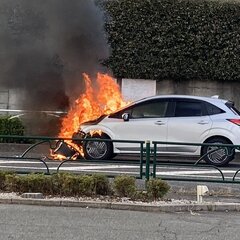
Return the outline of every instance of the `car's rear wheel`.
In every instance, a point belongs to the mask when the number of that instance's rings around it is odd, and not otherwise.
[[[234,159],[235,152],[233,148],[229,147],[222,147],[224,148],[217,146],[203,146],[202,149],[202,156],[204,156],[204,160],[208,163],[212,165],[219,166],[224,166]],[[219,145],[224,144],[230,144],[228,140],[224,138],[220,137],[216,137],[204,142],[206,143]]]
[[[97,160],[111,159],[113,155],[113,147],[112,142],[108,141],[94,141],[88,140],[90,141],[85,141],[83,145],[84,155],[86,159]],[[100,135],[102,136],[96,135],[91,136],[93,137],[86,137],[88,138],[103,139],[107,139],[107,136],[105,135]]]

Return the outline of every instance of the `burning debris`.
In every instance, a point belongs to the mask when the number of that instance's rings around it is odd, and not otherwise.
[[[80,156],[81,154],[72,146],[63,141],[59,141],[56,148],[53,150],[51,150],[51,156],[55,159],[61,160],[70,159],[74,160]]]
[[[128,104],[127,102],[123,101],[121,93],[118,85],[114,79],[110,75],[98,73],[97,75],[96,82],[97,86],[93,89],[93,82],[87,74],[83,74],[84,79],[85,83],[85,92],[75,101],[67,115],[63,120],[61,129],[59,137],[64,138],[72,138],[73,134],[78,132],[80,127],[82,123],[96,119],[103,115],[107,115]],[[83,143],[80,141],[66,141],[68,147],[70,152],[69,154],[66,150],[65,158],[71,156],[71,146],[82,156],[84,156],[83,149]],[[82,136],[75,134],[76,138],[87,138],[97,134],[97,135],[101,136],[101,131],[96,130],[89,133],[89,136]],[[57,154],[52,154],[53,159],[60,159]]]

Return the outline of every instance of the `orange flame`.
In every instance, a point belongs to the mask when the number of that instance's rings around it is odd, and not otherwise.
[[[109,114],[124,106],[128,104],[128,102],[123,101],[119,86],[111,76],[104,74],[98,73],[96,78],[97,82],[97,87],[93,88],[92,80],[90,78],[85,72],[83,76],[85,84],[85,92],[75,101],[67,115],[63,120],[61,129],[58,137],[67,138],[71,138],[73,133],[78,131],[81,124],[87,121],[93,120],[99,117],[104,114]],[[78,150],[83,157],[83,152],[82,147],[75,144],[70,141],[66,142],[70,145]],[[52,152],[51,155],[54,159],[59,159],[58,155]]]

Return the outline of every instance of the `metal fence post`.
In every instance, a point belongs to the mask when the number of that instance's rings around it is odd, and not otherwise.
[[[144,149],[144,143],[141,143],[140,146],[141,151],[140,154],[140,179],[144,178],[143,177],[143,163]]]
[[[146,145],[146,166],[145,177],[147,181],[149,180],[150,170],[150,141],[148,140],[145,141]]]
[[[158,144],[154,143],[154,151],[153,166],[153,178],[156,178],[156,157],[157,149],[157,145]]]

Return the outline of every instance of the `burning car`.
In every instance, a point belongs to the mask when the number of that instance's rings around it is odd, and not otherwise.
[[[113,113],[107,115],[103,115],[94,120],[81,124],[79,131],[73,134],[73,138],[95,138],[91,141],[83,141],[82,145],[85,158],[97,160],[108,159],[119,153],[139,153],[139,144],[132,144],[120,142],[113,142],[110,140],[145,140],[166,142],[166,144],[159,145],[157,151],[161,153],[175,155],[184,155],[201,156],[205,155],[204,160],[208,163],[218,166],[222,166],[227,164],[234,159],[234,150],[229,155],[229,149],[223,148],[208,154],[205,154],[215,148],[212,146],[172,145],[167,142],[203,143],[216,144],[240,144],[240,113],[234,106],[232,102],[214,97],[204,97],[181,95],[166,95],[164,96],[156,96],[142,99],[127,106]],[[96,138],[103,139],[109,139],[109,141],[97,141]]]
[[[85,83],[85,91],[72,103],[70,108],[66,116],[62,119],[61,128],[58,137],[63,138],[71,138],[74,132],[78,131],[80,125],[85,122],[93,123],[94,124],[97,120],[91,121],[90,120],[96,119],[100,120],[109,114],[129,104],[123,100],[119,86],[114,78],[107,74],[98,73],[95,79],[91,79],[88,75],[84,73],[83,75],[83,79]],[[77,141],[73,142],[69,140],[66,140],[64,145],[59,149],[54,150],[50,152],[51,157],[57,160],[61,160],[65,158],[70,158],[72,159],[71,155],[65,154],[69,151],[62,151],[64,146],[65,150],[66,145],[71,148],[70,153],[73,148],[81,157],[85,156],[83,149],[83,141]],[[91,131],[87,134],[78,132],[77,137],[79,138],[83,138],[90,135],[91,137],[99,136],[100,131]],[[102,137],[106,136],[103,133]],[[74,133],[74,138],[76,135]],[[101,145],[99,142],[99,146]]]

